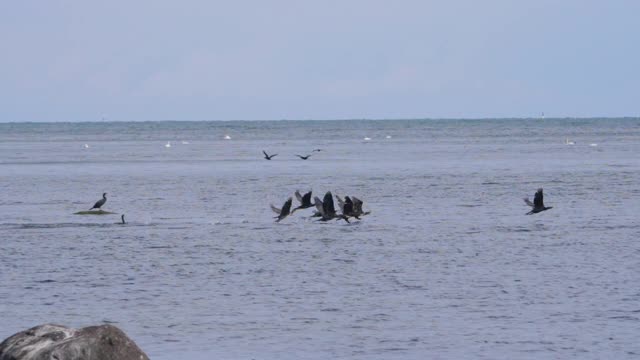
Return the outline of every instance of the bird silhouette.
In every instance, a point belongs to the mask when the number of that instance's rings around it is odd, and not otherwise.
[[[300,206],[294,208],[291,212],[292,215],[296,210],[309,208],[314,206],[314,205],[311,201],[312,191],[307,192],[303,195],[297,190],[296,189],[295,195],[299,202],[300,202]]]
[[[277,219],[276,222],[279,222],[291,214],[292,197],[291,199],[291,197],[286,200],[281,209],[276,208],[275,206],[271,205],[270,206],[273,211],[279,215],[275,217]]]
[[[326,221],[338,218],[338,219],[342,219],[349,223],[348,217],[343,214],[337,214],[334,203],[332,194],[329,190],[325,195],[322,201],[317,197],[314,197],[316,207],[318,211],[321,215],[321,218],[317,221]]]
[[[312,155],[308,155],[304,156],[296,154],[296,156],[303,160],[306,160],[310,158],[311,156]]]
[[[278,155],[279,154],[275,154],[269,155],[263,150],[264,157],[266,160],[270,160],[274,157]]]
[[[105,204],[107,200],[106,195],[108,193],[103,193],[103,198],[97,201],[91,209],[88,210],[90,211],[94,209],[99,209]]]
[[[546,207],[544,206],[543,197],[543,189],[539,188],[535,194],[533,203],[530,201],[528,197],[524,199],[525,203],[533,208],[530,212],[526,213],[526,215],[529,215],[541,212],[553,208],[551,207]]]

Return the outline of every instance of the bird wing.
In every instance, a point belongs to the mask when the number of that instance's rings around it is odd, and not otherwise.
[[[297,189],[295,192],[295,195],[298,201],[301,203],[303,202],[303,198],[299,191]]]
[[[274,154],[270,156],[272,158],[278,155],[279,154]]]
[[[324,216],[324,212],[323,203],[317,196],[315,197],[314,198],[314,204],[318,212],[323,216]]]
[[[343,199],[338,195],[335,195],[336,199],[338,203],[338,206],[344,214],[344,209],[345,203]]]
[[[281,212],[281,209],[278,208],[273,205],[270,205],[270,206],[272,210],[273,211],[278,214],[282,213]]]
[[[535,206],[534,203],[531,202],[528,197],[527,197],[523,199],[527,205],[533,207]]]
[[[355,212],[359,213],[363,213],[362,207],[363,205],[363,201],[353,196],[351,196],[351,197],[353,204],[353,208]]]
[[[535,193],[534,200],[534,207],[537,208],[542,208],[544,207],[543,200],[543,190],[541,189],[537,189],[539,190]]]
[[[326,216],[327,215],[334,215],[336,212],[334,204],[333,197],[332,193],[330,191],[325,194],[325,195],[323,199],[323,208]]]
[[[280,214],[280,216],[285,216],[290,214],[290,212],[292,204],[292,198],[290,197],[283,205],[282,210]]]
[[[311,201],[312,191],[308,191],[302,198],[301,204],[302,203],[304,205],[310,205],[311,203]]]
[[[263,149],[263,155],[264,153],[265,157],[269,157],[269,156]]]

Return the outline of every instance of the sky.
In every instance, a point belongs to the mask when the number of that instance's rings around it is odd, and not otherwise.
[[[103,121],[323,119],[466,118],[538,117],[543,111],[547,117],[640,116],[640,60],[640,0],[540,0],[466,0],[436,1],[422,0],[224,1],[206,0],[165,1],[161,0],[111,1],[20,0],[0,2],[0,122],[45,121]]]

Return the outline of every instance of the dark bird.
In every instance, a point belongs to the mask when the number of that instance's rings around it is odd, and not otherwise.
[[[279,209],[272,205],[270,205],[272,210],[276,213],[279,215],[274,218],[277,218],[276,222],[278,222],[290,215],[291,213],[292,198],[290,197],[283,205],[281,209]]]
[[[343,214],[348,217],[355,217],[356,219],[360,219],[360,216],[368,215],[371,212],[364,212],[362,209],[363,201],[355,197],[345,196],[344,200],[337,195],[336,194],[336,198],[341,209]]]
[[[121,216],[121,222],[118,224],[126,224],[125,219],[124,220],[125,215],[123,213]]]
[[[101,199],[95,203],[93,207],[90,209],[88,210],[90,211],[97,208],[98,209],[99,209],[105,204],[107,200],[106,195],[108,193],[103,193],[103,195],[102,199]]]
[[[303,160],[306,160],[310,158],[312,156],[310,155],[303,156],[296,154],[296,156]]]
[[[551,207],[545,207],[543,201],[543,189],[539,188],[535,194],[533,203],[530,201],[528,197],[524,199],[525,203],[533,208],[530,212],[526,213],[526,215],[529,215],[541,212],[553,208]]]
[[[270,160],[274,157],[278,155],[278,154],[269,155],[263,150],[264,157],[266,160]]]
[[[338,218],[344,219],[347,222],[349,222],[348,218],[343,214],[337,214],[333,200],[333,196],[331,192],[327,192],[324,197],[322,201],[317,197],[314,197],[316,207],[318,211],[321,215],[320,221],[326,221]]]
[[[362,216],[367,215],[371,213],[370,211],[364,211],[362,207],[363,205],[363,201],[359,199],[354,196],[351,197],[353,204],[353,209],[354,213],[358,216]]]
[[[322,149],[318,149],[320,148],[312,150],[312,152],[318,152],[322,151]]]
[[[300,202],[300,206],[294,208],[291,212],[292,215],[296,210],[309,208],[314,206],[314,205],[311,201],[312,191],[310,191],[301,196],[300,192],[296,189],[295,195],[299,202]]]

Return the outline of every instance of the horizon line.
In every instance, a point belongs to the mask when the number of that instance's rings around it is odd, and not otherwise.
[[[183,119],[136,120],[84,120],[76,121],[72,120],[62,121],[51,120],[27,121],[4,121],[0,120],[0,123],[7,124],[30,123],[36,124],[41,123],[113,123],[120,122],[124,123],[129,122],[141,123],[152,122],[252,122],[297,121],[415,121],[424,120],[428,121],[457,120],[549,120],[568,120],[621,119],[640,119],[640,116],[599,116],[577,117],[568,116],[558,117],[534,117],[531,116],[527,117],[435,117],[413,118],[344,118],[322,119],[289,119],[285,118],[279,119],[234,119],[230,120],[210,119],[199,119],[195,120]]]

